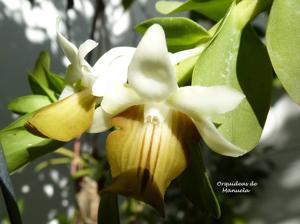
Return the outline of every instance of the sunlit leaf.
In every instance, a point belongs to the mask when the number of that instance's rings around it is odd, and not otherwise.
[[[191,145],[189,151],[190,153],[188,167],[180,177],[179,182],[182,190],[188,199],[195,205],[201,209],[201,211],[211,215],[217,218],[219,218],[221,214],[220,207],[211,185],[209,179],[207,172],[204,165],[200,149],[198,145]]]
[[[272,68],[265,47],[260,41],[251,27],[249,25],[243,32],[243,27],[237,25],[237,15],[234,8],[228,15],[224,23],[211,43],[200,56],[195,66],[192,83],[194,85],[212,86],[215,85],[224,85],[232,87],[241,91],[246,95],[246,99],[233,111],[214,119],[216,123],[221,124],[218,128],[221,133],[230,141],[244,149],[249,150],[253,148],[258,143],[270,104],[272,73]]]
[[[269,54],[276,73],[283,86],[291,97],[296,103],[300,104],[300,12],[300,0],[274,0],[270,14],[267,30],[266,41]]]
[[[30,130],[34,133],[38,135],[44,136],[61,141],[69,141],[74,138],[79,136],[90,127],[92,121],[93,115],[95,108],[96,98],[90,94],[90,89],[86,89],[57,102],[42,108],[33,115],[33,117],[28,120],[27,126],[28,130]]]
[[[15,128],[9,129],[5,131],[2,130],[0,133],[0,140],[3,147],[4,154],[7,162],[9,172],[13,172],[19,168],[23,167],[23,166],[37,158],[55,150],[60,147],[66,143],[43,138],[33,135],[27,131],[24,127]]]
[[[166,39],[169,51],[175,51],[182,50],[194,47],[198,45],[199,43],[207,41],[210,37],[207,31],[203,27],[191,20],[187,18],[181,17],[163,17],[159,18],[155,18],[149,19],[137,25],[136,30],[141,33],[144,33],[151,25],[156,24],[160,24],[163,28],[166,34]]]
[[[209,0],[211,1],[203,0],[188,0],[184,2],[176,1],[158,1],[156,4],[156,10],[163,14],[170,14],[175,13],[192,10],[200,13],[213,20],[217,21],[222,18],[225,14],[228,8],[233,1],[234,0]]]
[[[46,96],[42,95],[28,95],[26,96],[22,96],[15,99],[10,102],[8,106],[8,109],[14,112],[21,114],[29,113],[35,111],[40,108],[45,106],[51,104],[51,103],[50,99]]]

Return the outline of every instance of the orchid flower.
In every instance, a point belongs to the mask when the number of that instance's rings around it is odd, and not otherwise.
[[[112,116],[112,124],[117,128],[107,138],[107,156],[111,169],[113,180],[111,185],[102,191],[118,193],[141,200],[151,205],[158,210],[160,214],[164,215],[164,206],[163,199],[164,193],[171,181],[175,178],[187,167],[188,145],[199,140],[200,136],[213,151],[226,156],[240,156],[247,152],[231,143],[222,136],[211,121],[212,116],[225,113],[234,110],[244,98],[243,94],[229,87],[219,86],[206,87],[202,86],[194,86],[178,87],[175,76],[175,69],[173,63],[178,55],[168,53],[164,32],[160,25],[155,24],[148,29],[139,44],[129,65],[128,72],[128,83],[124,84],[111,85],[105,95],[101,104],[103,110]],[[102,83],[96,79],[92,89],[92,94],[96,96],[102,96],[101,88]]]
[[[58,42],[65,55],[70,62],[66,72],[65,83],[65,87],[60,96],[59,101],[55,103],[43,108],[39,111],[28,121],[27,125],[36,132],[50,138],[62,141],[68,141],[79,136],[86,131],[93,133],[104,131],[112,127],[110,121],[111,116],[102,110],[101,106],[96,108],[96,104],[101,102],[103,96],[107,89],[106,87],[115,83],[122,84],[127,81],[127,69],[135,49],[131,47],[120,47],[114,48],[107,52],[91,67],[84,57],[99,44],[92,40],[87,40],[77,48],[74,44],[67,40],[59,31],[60,18],[57,21],[57,36]],[[91,87],[97,78],[102,83],[102,87],[98,92],[98,97],[91,95]]]

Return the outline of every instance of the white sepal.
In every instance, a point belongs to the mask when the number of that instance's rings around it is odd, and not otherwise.
[[[128,75],[128,82],[135,90],[139,95],[148,100],[156,101],[158,102],[164,100],[169,94],[171,92],[177,89],[177,84],[175,74],[175,69],[172,65],[166,43],[164,31],[160,25],[154,24],[147,30],[140,42],[138,46],[131,62],[129,66]]]
[[[77,47],[63,36],[59,31],[60,27],[61,18],[59,16],[56,21],[56,25],[57,37],[58,42],[65,55],[69,60],[72,63],[76,63],[78,51]]]
[[[211,121],[207,118],[203,118],[202,120],[194,121],[196,120],[193,121],[205,143],[209,146],[210,149],[219,154],[226,156],[236,157],[244,155],[246,153],[252,149],[247,150],[243,149],[242,149],[237,146],[233,144],[229,141],[223,136],[220,133]]]
[[[180,88],[169,97],[167,101],[173,108],[178,110],[190,116],[194,119],[197,120],[203,116],[210,116],[214,115],[221,114],[231,111],[237,107],[245,97],[243,94],[236,90],[225,86],[214,86],[210,87],[196,86],[187,86]]]

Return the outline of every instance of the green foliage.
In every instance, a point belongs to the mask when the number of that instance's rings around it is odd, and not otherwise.
[[[300,7],[300,0],[288,0],[284,1],[280,0],[274,0],[270,15],[269,21],[267,29],[266,41],[272,64],[279,79],[283,86],[291,97],[296,103],[300,104],[300,13],[299,15]]]
[[[254,148],[259,141],[270,104],[272,75],[272,68],[265,48],[249,25],[244,31],[242,26],[237,26],[236,4],[234,5],[208,47],[203,52],[196,63],[193,74],[192,84],[205,86],[224,85],[232,87],[241,91],[245,94],[246,98],[235,110],[218,117],[213,120],[220,125],[218,129],[226,138],[235,144],[246,150],[250,150]]]
[[[63,78],[49,71],[50,63],[50,58],[47,52],[42,52],[37,61],[34,69],[31,74],[28,75],[30,85],[34,95],[21,96],[11,101],[7,107],[12,111],[24,115],[0,131],[0,139],[7,163],[9,172],[13,172],[37,158],[55,150],[65,144],[65,143],[37,136],[30,133],[25,127],[27,121],[33,114],[37,110],[57,100],[57,97],[61,92],[64,86]]]
[[[233,1],[234,0],[209,0],[211,1],[203,0],[188,0],[184,2],[176,1],[158,1],[156,5],[156,10],[163,14],[169,14],[178,13],[180,12],[192,10],[197,12],[213,20],[217,21],[222,18],[225,14],[228,8]]]
[[[34,111],[40,108],[48,105],[52,103],[51,102],[50,100],[47,96],[41,95],[28,95],[26,96],[22,96],[15,99],[10,102],[8,106],[8,109],[16,113],[23,114],[29,113]]]
[[[39,157],[55,150],[65,144],[64,142],[61,142],[36,136],[30,133],[23,127],[11,128],[13,129],[5,130],[0,132],[0,140],[4,149],[4,152],[8,167],[9,172],[13,172],[18,169],[30,162]]]
[[[151,25],[156,24],[160,24],[163,28],[166,34],[166,39],[169,51],[173,52],[186,49],[195,47],[201,43],[206,41],[210,38],[209,34],[203,27],[191,20],[187,18],[181,17],[161,17],[159,18],[153,18],[145,21],[136,26],[136,30],[140,33],[144,33]]]
[[[62,78],[62,77],[51,72],[50,71],[50,58],[48,53],[46,52],[42,52],[36,62],[34,70],[28,75],[28,78],[31,89],[34,94],[43,95],[44,95],[48,96],[51,101],[54,102],[56,101],[64,86],[64,82]]]
[[[209,180],[207,172],[204,165],[200,149],[198,145],[190,146],[190,157],[189,164],[187,168],[184,172],[179,179],[182,190],[188,199],[195,205],[201,209],[201,211],[213,216],[213,217],[218,218],[221,216],[221,212],[220,207]]]

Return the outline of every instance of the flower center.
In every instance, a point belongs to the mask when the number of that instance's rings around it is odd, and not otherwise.
[[[151,103],[145,104],[144,109],[144,122],[146,123],[150,123],[158,125],[159,124],[163,123],[167,116],[170,111],[170,108],[163,102],[159,102],[161,103]]]

